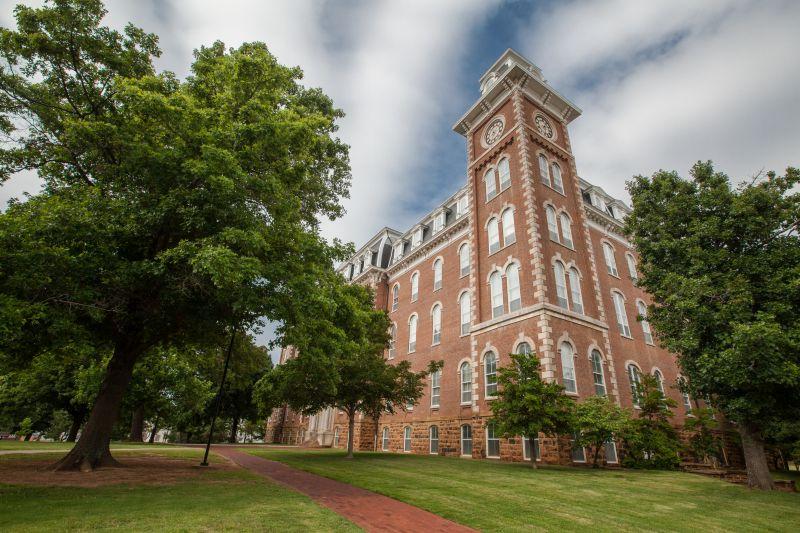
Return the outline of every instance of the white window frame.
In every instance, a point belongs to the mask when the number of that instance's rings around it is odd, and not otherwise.
[[[634,281],[638,281],[638,274],[636,262],[632,254],[626,252],[626,260],[628,268],[630,278]]]
[[[612,291],[612,297],[617,321],[618,329],[622,337],[632,338],[629,324],[625,307],[625,297],[618,291]]]
[[[464,424],[460,426],[460,451],[462,457],[472,457],[473,447],[473,437],[472,426],[468,424]],[[465,453],[465,444],[467,441],[469,444],[469,449],[468,453]],[[467,430],[468,436],[465,436],[465,429]]]
[[[337,448],[339,446],[340,434],[340,427],[336,426],[334,430],[333,443],[333,447]]]
[[[408,326],[409,328],[409,332],[408,353],[414,353],[416,346],[416,341],[418,322],[418,314],[412,314],[409,318]]]
[[[484,175],[485,188],[486,192],[486,203],[496,197],[498,193],[497,189],[496,178],[496,174],[494,168],[490,168]]]
[[[575,439],[578,435],[576,433],[571,441],[571,458],[572,462],[579,463],[586,463],[586,451],[585,447],[579,447],[575,445]],[[580,455],[575,453],[580,449]]]
[[[396,345],[397,327],[396,323],[392,323],[390,330],[390,336],[388,354],[388,359],[394,359],[396,352]]]
[[[420,227],[415,230],[412,235],[412,247],[415,248],[421,245],[423,240],[424,232],[424,228]]]
[[[442,309],[440,304],[436,304],[431,308],[432,328],[432,345],[438,345],[441,341],[441,335]]]
[[[555,161],[552,165],[552,169],[551,174],[553,183],[552,188],[558,192],[564,195],[564,189],[561,171],[560,167]]]
[[[563,263],[559,260],[556,260],[553,264],[554,278],[556,289],[557,305],[565,309],[569,310],[569,297],[566,282],[566,270]]]
[[[489,255],[493,254],[500,250],[501,248],[499,225],[499,221],[496,217],[492,217],[488,222],[487,225],[488,247]]]
[[[459,218],[468,212],[469,208],[468,198],[465,194],[457,200],[456,207],[456,218]]]
[[[411,302],[415,302],[418,300],[419,290],[419,272],[414,272],[411,276],[410,280],[411,290]]]
[[[530,343],[526,341],[521,341],[516,345],[515,349],[515,353],[518,354],[530,355],[533,354],[533,349]],[[526,345],[528,350],[525,352],[520,351],[520,348],[524,345],[525,347]]]
[[[592,367],[593,381],[596,395],[601,396],[607,396],[607,388],[605,382],[602,353],[597,348],[593,348],[590,352],[589,358]],[[599,377],[599,383],[598,380],[598,375]],[[599,391],[600,388],[602,392]]]
[[[664,378],[663,374],[659,368],[654,369],[652,374],[655,379],[657,383],[657,386],[662,396],[666,396]]]
[[[552,188],[550,173],[549,168],[549,163],[546,156],[540,153],[538,157],[539,165],[539,169],[541,182],[547,186]]]
[[[615,441],[611,439],[604,444],[604,452],[606,463],[611,464],[618,464],[619,461],[618,452]],[[609,459],[609,450],[613,450],[613,460]]]
[[[611,244],[604,242],[602,244],[604,256],[608,274],[609,274],[615,277],[619,277],[618,269],[617,268],[614,249]]]
[[[460,397],[460,405],[471,405],[473,397],[472,386],[472,370],[471,363],[464,361],[459,367]]]
[[[545,208],[549,236],[552,241],[560,243],[560,238],[558,225],[556,212],[553,207],[548,205]]]
[[[487,399],[495,398],[497,394],[497,367],[498,357],[493,351],[489,351],[484,356],[484,374],[485,394]]]
[[[559,216],[561,228],[561,235],[562,239],[561,241],[563,245],[569,248],[574,249],[574,244],[571,229],[571,219],[567,214],[562,212]]]
[[[501,215],[503,231],[503,246],[507,246],[516,242],[514,212],[513,208],[506,208]]]
[[[393,285],[392,292],[392,311],[396,311],[398,307],[399,303],[399,284],[395,283],[397,284]]]
[[[640,395],[639,390],[641,383],[641,369],[633,363],[629,363],[626,368],[626,372],[628,376],[632,397],[632,403],[635,408],[640,408]]]
[[[445,225],[446,215],[445,211],[441,211],[434,216],[433,223],[433,232],[436,233],[442,230]]]
[[[459,248],[459,258],[460,278],[469,275],[471,269],[470,266],[470,248],[468,243],[463,243]]]
[[[410,453],[412,450],[412,430],[411,426],[405,426],[403,432],[404,430],[403,437],[403,449],[404,453]]]
[[[439,449],[439,435],[438,426],[433,425],[429,427],[429,454],[434,455],[438,455]],[[435,443],[435,450],[434,447],[434,441]]]
[[[441,370],[439,369],[431,374],[431,408],[440,408],[441,383]]]
[[[381,441],[382,446],[381,447],[382,451],[388,451],[390,444],[390,431],[388,426],[384,426],[382,430]]]
[[[575,371],[575,350],[571,343],[562,340],[559,350],[562,366],[562,384],[567,394],[577,394],[577,381]]]
[[[460,332],[461,336],[469,334],[471,327],[471,295],[469,291],[464,291],[459,298],[460,316]]]
[[[492,318],[496,318],[503,315],[505,312],[505,304],[503,300],[502,279],[502,274],[498,271],[493,271],[489,278],[490,300],[492,308]]]
[[[488,458],[499,459],[501,455],[500,450],[500,438],[496,434],[496,427],[494,422],[489,422],[486,426],[485,435],[486,433],[486,457]],[[496,454],[491,454],[491,448],[492,442],[496,442]]]
[[[507,157],[503,157],[498,161],[497,171],[499,183],[499,188],[501,192],[510,187],[511,184],[510,167],[509,161]]]
[[[639,316],[644,339],[645,343],[650,345],[654,345],[654,341],[650,324],[647,318],[647,309],[645,304],[640,300],[636,302],[637,311]]]
[[[530,451],[528,445],[527,447],[528,441],[527,437],[523,435],[521,438],[523,442],[523,461],[530,461]],[[536,461],[541,461],[541,450],[539,438],[538,437],[533,439],[534,452]]]
[[[510,263],[505,271],[507,293],[509,312],[513,312],[521,309],[521,289],[519,273],[520,271],[519,265],[515,263]]]
[[[434,278],[433,290],[436,291],[442,289],[443,265],[443,259],[437,258],[434,262],[433,266]]]
[[[582,297],[582,293],[580,281],[580,274],[574,266],[568,269],[568,275],[572,308],[573,311],[580,314],[584,314],[584,310]]]

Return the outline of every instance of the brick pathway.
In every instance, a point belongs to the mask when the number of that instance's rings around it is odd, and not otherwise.
[[[317,502],[330,509],[370,532],[470,532],[475,530],[460,525],[417,507],[344,483],[293,468],[278,462],[260,458],[228,447],[216,446],[214,452],[226,457],[243,467],[307,495]]]

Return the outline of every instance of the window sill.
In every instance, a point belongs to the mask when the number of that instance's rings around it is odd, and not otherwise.
[[[412,302],[410,303],[414,303],[418,301],[418,297],[412,297],[410,301]]]
[[[497,399],[497,396],[495,395],[493,396],[485,396],[484,399],[486,401],[492,401]]]
[[[565,389],[564,394],[566,395],[574,397],[579,397],[579,395],[577,392],[573,392],[567,391]]]
[[[573,246],[569,246],[559,240],[556,240],[551,237],[550,236],[550,241],[557,244],[566,249],[570,250],[574,252],[576,250],[573,242]]]
[[[629,335],[627,335],[620,333],[620,335],[621,337],[629,340],[633,340],[633,337]]]
[[[543,182],[545,181],[540,180],[540,183],[544,186],[553,191],[565,197],[567,197],[565,193],[560,191],[547,183]]]
[[[439,410],[440,406],[441,405],[431,405],[430,408],[432,410]]]
[[[501,252],[513,244],[515,243],[509,243],[508,245],[504,245],[497,250],[488,254],[488,257],[492,257],[491,256]]]
[[[459,337],[461,338],[468,337],[470,336],[470,332],[465,332],[467,333],[461,333]]]
[[[437,288],[435,286],[432,292],[434,292],[434,293],[439,291],[443,288],[441,286]]]
[[[470,407],[472,406],[472,402],[461,402],[460,405],[462,407]]]
[[[607,274],[610,276],[621,280],[621,277],[617,274],[612,273],[607,271]]]
[[[438,342],[433,343],[432,342],[431,347],[439,346],[441,343],[440,341]]]
[[[462,279],[469,276],[470,272],[469,271],[465,273],[462,272],[460,275],[459,279]]]

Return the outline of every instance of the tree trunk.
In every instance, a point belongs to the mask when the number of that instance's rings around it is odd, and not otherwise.
[[[752,488],[758,488],[762,490],[774,490],[774,484],[769,471],[764,448],[764,441],[759,429],[757,426],[751,423],[739,423],[738,428],[741,438],[748,478],[748,486]]]
[[[157,415],[154,420],[153,425],[148,441],[150,444],[154,443],[154,440],[158,430],[158,425],[159,419]]]
[[[534,447],[534,438],[530,437],[528,437],[529,444],[530,456],[531,465],[533,469],[537,469],[538,467],[536,461],[536,451]]]
[[[27,442],[31,440],[32,435],[31,433],[24,435],[24,441]]]
[[[69,442],[75,442],[83,420],[83,416],[73,415],[72,422],[68,434],[66,441]]]
[[[52,466],[54,470],[73,470],[90,471],[103,466],[121,466],[111,455],[109,445],[113,427],[118,418],[123,396],[131,380],[134,365],[142,352],[141,348],[136,349],[118,344],[109,363],[94,405],[79,440],[68,454]]]
[[[143,442],[144,424],[144,409],[142,405],[135,408],[132,417],[130,436],[130,440],[134,442]]]
[[[601,448],[603,445],[599,446],[595,445],[593,468],[599,468],[599,457]]]
[[[229,443],[235,444],[237,441],[239,421],[239,417],[235,415],[232,420],[231,431],[228,439]]]
[[[352,459],[354,456],[353,452],[354,442],[354,432],[355,414],[355,410],[348,411],[348,435],[347,456],[345,457]]]

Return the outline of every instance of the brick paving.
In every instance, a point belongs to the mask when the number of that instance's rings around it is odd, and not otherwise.
[[[293,468],[278,462],[261,458],[228,447],[216,446],[214,451],[247,469],[307,495],[320,504],[330,509],[368,531],[373,532],[443,532],[451,533],[475,531],[419,508],[379,494],[344,483]]]

